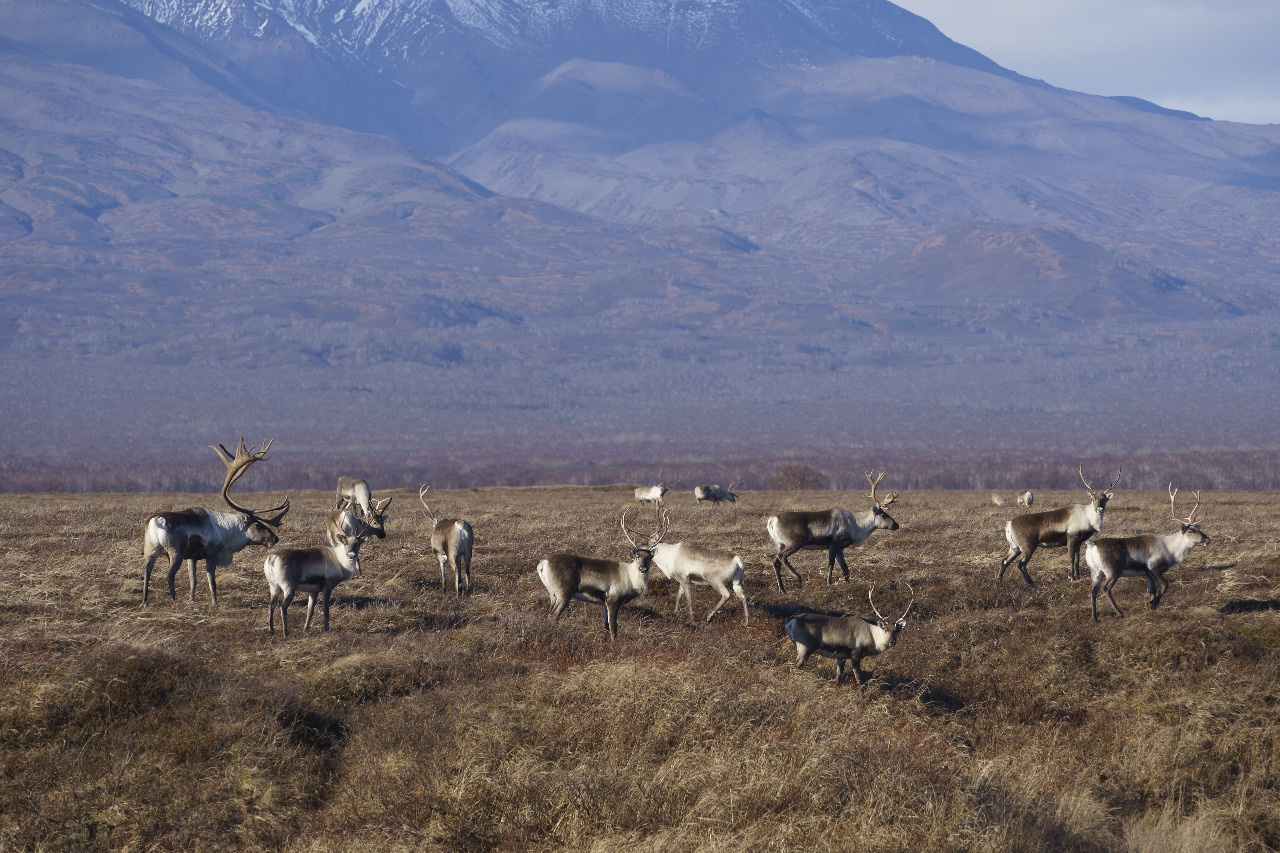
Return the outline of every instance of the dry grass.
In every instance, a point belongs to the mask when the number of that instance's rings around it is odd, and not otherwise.
[[[474,595],[443,595],[414,494],[397,494],[387,540],[366,545],[364,577],[337,588],[330,632],[268,636],[261,549],[246,552],[219,575],[221,607],[212,609],[203,579],[192,604],[181,573],[176,604],[153,577],[153,606],[141,610],[141,529],[150,512],[209,502],[203,495],[0,495],[0,850],[116,849],[447,850],[501,848],[605,850],[1003,850],[1260,851],[1280,847],[1280,684],[1280,495],[1216,492],[1206,501],[1213,544],[1177,570],[1161,610],[1146,611],[1137,579],[1116,585],[1124,621],[1102,604],[1098,626],[1089,620],[1087,583],[1069,584],[1063,551],[1044,551],[1032,560],[1033,592],[1016,576],[993,585],[1010,508],[992,506],[987,492],[908,492],[893,513],[904,526],[848,552],[855,583],[826,586],[821,554],[804,553],[805,587],[780,595],[773,581],[762,520],[776,508],[865,505],[859,494],[746,492],[735,507],[695,507],[689,494],[674,495],[672,536],[736,550],[748,559],[752,625],[727,607],[710,627],[672,614],[674,587],[656,576],[649,596],[621,610],[619,640],[608,642],[599,607],[575,602],[554,627],[533,565],[551,550],[624,557],[617,521],[629,488],[474,489],[437,494],[433,509],[470,519],[477,532]],[[800,608],[868,611],[865,583],[874,581],[881,611],[905,607],[909,580],[918,604],[898,647],[863,664],[875,676],[866,687],[833,686],[830,660],[797,672],[780,621]],[[1108,515],[1109,533],[1169,528],[1163,493],[1121,492]],[[297,494],[284,538],[294,544],[317,540],[330,495]],[[1037,493],[1037,508],[1063,505],[1079,493]],[[694,604],[705,615],[714,595],[702,588]]]

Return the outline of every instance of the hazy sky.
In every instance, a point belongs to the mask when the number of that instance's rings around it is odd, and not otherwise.
[[[1062,88],[1102,95],[1135,95],[1171,108],[1188,110],[1214,119],[1280,124],[1280,0],[893,0],[896,4],[930,20],[949,38],[975,49],[1009,69]]]

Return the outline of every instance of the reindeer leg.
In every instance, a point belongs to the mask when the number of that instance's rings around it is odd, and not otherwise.
[[[775,559],[775,570],[778,575],[778,579],[780,590],[785,591],[782,587],[780,568],[779,563],[784,564],[794,577],[798,586],[802,588],[803,584],[801,575],[797,572],[789,561],[789,556],[793,555],[802,549],[799,545],[784,550],[780,548],[780,552]]]
[[[307,616],[304,625],[304,631],[309,631],[309,627],[311,623],[316,602],[316,593],[308,593],[308,597]]]
[[[804,668],[803,667],[811,652],[811,649],[803,644],[796,643],[797,652],[796,669]]]
[[[1015,545],[1011,547],[1008,556],[1002,561],[1000,570],[997,579],[997,586],[1002,585],[1002,581],[1006,570],[1023,551]]]
[[[323,625],[323,631],[329,632],[329,615],[330,607],[331,587],[326,587],[322,593]]]
[[[218,605],[215,572],[216,570],[214,557],[207,557],[205,561],[205,568],[208,584],[211,594],[214,606]]]
[[[734,592],[742,601],[744,612],[744,625],[749,625],[749,618],[747,597],[743,588],[741,582],[735,581],[733,585]]]
[[[1104,583],[1102,587],[1104,593],[1107,597],[1113,608],[1118,618],[1123,618],[1124,615],[1116,603],[1111,591],[1116,582],[1119,578],[1119,574],[1107,579]]]
[[[467,593],[470,593],[472,588],[471,569],[471,553],[468,551],[462,555],[465,566],[466,586]]]
[[[616,639],[617,633],[617,612],[619,604],[616,599],[606,599],[604,606],[605,608],[605,618],[606,628],[610,635],[611,639]]]
[[[182,564],[185,559],[185,550],[180,546],[175,546],[174,550],[170,555],[170,564],[168,574],[168,585],[171,596],[171,600],[176,601],[176,586],[175,588],[176,575]]]
[[[1082,537],[1078,535],[1068,535],[1067,540],[1067,544],[1069,559],[1069,567],[1068,580],[1073,582],[1079,580],[1079,569],[1080,553],[1081,547],[1086,537]]]
[[[149,581],[153,567],[160,553],[164,553],[170,557],[170,563],[172,566],[172,559],[168,552],[161,549],[157,549],[150,554],[144,568],[143,588],[142,607],[148,607],[148,599]]]
[[[848,583],[850,579],[849,571],[844,554],[844,549],[840,549],[835,552],[836,559],[842,570],[844,583]]]
[[[288,638],[287,612],[288,608],[291,603],[296,592],[296,589],[289,589],[284,592],[280,607],[283,634],[286,639]]]
[[[706,620],[709,624],[712,619],[723,605],[728,601],[731,595],[728,588],[721,582],[712,583],[713,588],[720,593],[721,597],[720,601],[715,605],[709,613]]]
[[[835,682],[838,687],[841,680],[846,662],[844,658],[836,658],[836,670]],[[855,678],[856,676],[856,668],[855,670]]]
[[[463,588],[462,571],[462,567],[458,559],[458,555],[455,553],[451,555],[450,559],[453,564],[455,577],[455,591],[458,598],[462,597]]]
[[[437,553],[436,556],[440,564],[442,579],[442,593],[447,591],[447,572],[446,574],[448,559],[447,554],[441,553]]]
[[[553,622],[557,621],[566,607],[568,602],[568,597],[553,599],[550,612],[549,617]]]

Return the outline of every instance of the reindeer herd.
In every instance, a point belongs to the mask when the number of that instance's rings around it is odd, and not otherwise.
[[[247,449],[242,438],[234,454],[221,445],[211,446],[227,468],[221,495],[231,512],[195,508],[154,514],[145,524],[142,605],[147,606],[151,572],[161,552],[169,558],[168,583],[171,598],[176,599],[175,577],[183,561],[190,561],[190,596],[195,599],[198,561],[203,560],[213,604],[217,605],[216,568],[230,565],[235,554],[253,544],[269,548],[263,568],[269,591],[268,628],[274,634],[276,606],[280,609],[283,636],[288,637],[288,608],[300,591],[309,597],[304,630],[309,630],[317,600],[321,604],[324,631],[329,629],[330,599],[335,586],[360,574],[360,547],[371,538],[385,538],[390,497],[375,501],[365,480],[341,476],[325,533],[326,546],[278,547],[278,530],[289,508],[289,499],[270,509],[255,510],[235,504],[228,491],[254,463],[264,460],[272,441]],[[677,586],[675,613],[684,597],[693,620],[693,585],[712,587],[721,597],[705,618],[709,623],[733,594],[742,602],[744,624],[750,624],[743,557],[731,552],[688,542],[665,543],[672,522],[663,500],[671,488],[659,479],[658,486],[635,489],[635,502],[654,504],[655,532],[643,537],[627,524],[634,506],[621,513],[620,530],[630,549],[629,560],[609,560],[555,552],[537,563],[536,573],[551,599],[550,619],[557,620],[572,599],[602,605],[606,632],[616,639],[619,609],[647,592],[649,572],[655,567]],[[1097,622],[1097,593],[1103,592],[1118,617],[1124,617],[1111,593],[1120,577],[1140,577],[1147,583],[1148,607],[1157,608],[1169,586],[1163,574],[1183,562],[1196,545],[1207,546],[1210,540],[1201,528],[1199,492],[1187,517],[1177,516],[1175,487],[1169,485],[1170,510],[1179,530],[1169,535],[1148,534],[1121,538],[1092,538],[1102,531],[1106,508],[1123,470],[1103,489],[1097,490],[1078,469],[1089,501],[1062,508],[1016,515],[1004,527],[1010,551],[1000,564],[995,584],[1001,584],[1007,567],[1015,564],[1030,588],[1036,586],[1026,566],[1039,548],[1067,547],[1070,581],[1078,580],[1081,555],[1091,574],[1091,616]],[[765,532],[776,548],[772,563],[779,591],[786,592],[782,572],[784,565],[800,587],[804,579],[788,559],[803,550],[826,551],[828,585],[838,562],[846,584],[851,578],[843,551],[864,542],[875,530],[898,530],[900,526],[888,513],[899,493],[877,498],[877,488],[885,475],[868,473],[870,507],[857,513],[843,508],[779,512],[765,520]],[[796,647],[798,668],[813,654],[836,659],[836,684],[851,661],[856,682],[863,683],[861,660],[893,648],[915,602],[915,594],[900,618],[890,621],[880,614],[867,590],[875,620],[842,613],[805,612],[785,620],[783,630]],[[441,569],[442,591],[448,589],[451,568],[456,596],[472,590],[471,568],[475,536],[469,521],[437,517],[427,502],[428,485],[420,487],[419,498],[431,524],[430,545]],[[693,490],[696,503],[736,502],[741,481],[730,486],[700,485]],[[1034,496],[1028,490],[1017,500],[1029,508]]]

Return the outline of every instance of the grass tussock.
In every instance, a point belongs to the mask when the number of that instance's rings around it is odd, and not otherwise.
[[[690,495],[672,495],[672,541],[689,540],[737,551],[747,559],[751,625],[731,601],[710,626],[702,621],[715,593],[695,591],[696,622],[673,612],[674,586],[653,573],[649,595],[621,609],[619,639],[608,641],[599,607],[575,601],[557,625],[547,621],[548,599],[532,567],[553,550],[620,559],[627,551],[617,526],[628,488],[491,489],[441,492],[432,509],[469,519],[477,533],[472,595],[444,592],[412,494],[398,494],[387,540],[366,545],[363,576],[336,589],[329,633],[302,631],[299,606],[291,639],[268,635],[262,549],[248,550],[218,576],[221,606],[212,608],[202,573],[192,603],[185,568],[178,575],[178,601],[153,576],[152,607],[141,609],[142,527],[150,512],[210,501],[149,495],[0,496],[0,849],[553,850],[886,850],[1259,851],[1280,848],[1280,622],[1280,497],[1256,492],[1207,497],[1214,543],[1169,574],[1172,586],[1159,611],[1145,609],[1142,583],[1125,579],[1115,589],[1126,619],[1103,605],[1098,625],[1089,618],[1088,583],[1068,583],[1063,551],[1043,551],[1032,560],[1033,591],[1015,574],[994,585],[1009,508],[991,505],[986,492],[905,492],[895,510],[902,530],[879,533],[847,554],[855,581],[827,586],[821,553],[799,555],[805,586],[777,592],[762,522],[776,509],[866,504],[859,493],[747,492],[734,507],[696,507]],[[780,624],[800,610],[869,611],[868,584],[882,613],[896,617],[915,593],[916,606],[896,649],[863,662],[871,682],[834,686],[832,661],[815,658],[800,672]],[[1167,497],[1122,491],[1108,520],[1109,534],[1166,531]],[[330,496],[294,495],[285,542],[318,542]],[[1043,492],[1036,502],[1062,506],[1076,494]]]

